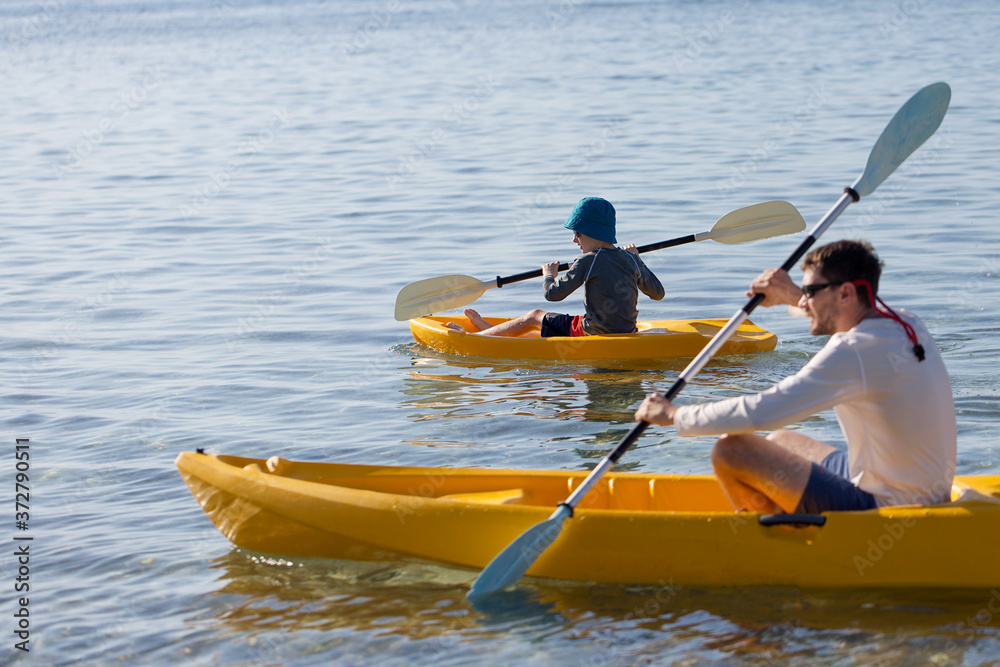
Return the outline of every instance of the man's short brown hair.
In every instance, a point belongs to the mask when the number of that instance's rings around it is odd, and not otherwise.
[[[801,265],[802,270],[811,269],[822,275],[825,280],[831,282],[848,282],[861,279],[866,280],[870,283],[873,295],[877,294],[880,274],[883,265],[868,242],[861,240],[840,240],[813,250],[806,255]],[[863,303],[873,306],[868,297],[867,291],[862,288],[857,291]]]

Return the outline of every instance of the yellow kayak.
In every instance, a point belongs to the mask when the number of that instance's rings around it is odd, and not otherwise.
[[[790,515],[734,514],[714,477],[611,472],[583,500],[555,543],[538,558],[527,574],[538,577],[623,584],[730,585],[772,584],[829,587],[991,587],[1000,585],[1000,475],[956,477],[952,503],[931,507],[897,507],[796,517],[797,524],[779,523]],[[288,461],[275,456],[268,460],[185,452],[175,460],[181,474],[207,515],[227,538],[240,547],[279,554],[373,561],[422,560],[479,570],[527,529],[548,518],[556,506],[585,478],[587,472],[376,466]]]
[[[541,359],[561,361],[611,359],[640,359],[696,356],[728,320],[712,319],[637,321],[638,332],[631,334],[598,335],[582,337],[560,337],[542,338],[537,335],[520,337],[480,336],[463,334],[450,329],[444,325],[449,322],[469,327],[468,320],[461,316],[427,316],[410,320],[409,325],[415,340],[426,347],[450,354],[515,359]],[[746,320],[720,350],[719,355],[747,354],[775,349],[778,337]],[[484,317],[493,326],[511,318]]]

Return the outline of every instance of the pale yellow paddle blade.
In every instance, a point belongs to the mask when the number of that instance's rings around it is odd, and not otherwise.
[[[405,321],[419,317],[464,306],[475,301],[488,289],[496,286],[496,281],[482,281],[467,275],[448,275],[423,280],[411,283],[402,288],[397,296],[394,316],[397,321]]]
[[[708,238],[721,243],[732,244],[744,243],[803,231],[806,227],[806,223],[796,208],[787,201],[775,200],[741,208],[724,216],[715,224],[710,232],[697,235],[699,241]]]

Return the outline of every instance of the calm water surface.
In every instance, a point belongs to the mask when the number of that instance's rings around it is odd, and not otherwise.
[[[995,592],[593,587],[533,581],[486,609],[469,608],[462,596],[476,573],[430,566],[297,561],[235,549],[211,526],[176,473],[172,459],[183,450],[349,462],[580,470],[592,466],[629,428],[631,414],[644,392],[669,386],[684,362],[593,366],[442,358],[416,346],[391,311],[397,291],[414,280],[453,272],[491,278],[574,257],[576,248],[560,224],[580,196],[604,195],[619,209],[619,241],[648,243],[708,229],[726,212],[762,200],[787,199],[813,224],[862,170],[871,146],[895,110],[919,87],[943,79],[954,89],[951,109],[938,133],[871,197],[849,209],[823,239],[867,237],[887,263],[882,297],[923,316],[944,351],[957,401],[960,473],[1000,473],[996,369],[1000,363],[1000,254],[994,212],[998,198],[1000,17],[993,3],[867,2],[547,2],[155,0],[12,2],[0,4],[0,163],[3,325],[0,360],[5,494],[13,495],[15,438],[30,438],[31,529],[16,531],[12,506],[1,538],[31,535],[30,655],[12,649],[14,558],[0,559],[2,661],[29,664],[513,664],[987,664],[1000,658],[1000,616],[989,611]],[[758,270],[781,263],[799,241],[786,237],[739,247],[705,243],[657,252],[647,258],[668,289],[666,300],[639,304],[647,317],[729,316],[744,303],[743,290]],[[781,337],[771,354],[715,360],[681,398],[696,401],[763,389],[801,366],[822,344],[786,313],[761,310],[753,319]],[[680,473],[709,473],[709,438],[677,438],[670,429],[651,429],[619,468]],[[489,291],[477,305],[487,315],[516,315],[542,302],[537,282]],[[840,438],[832,412],[802,424],[816,438]]]

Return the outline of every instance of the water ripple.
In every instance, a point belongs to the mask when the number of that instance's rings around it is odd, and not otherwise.
[[[39,548],[36,654],[43,663],[438,664],[725,664],[979,663],[1000,653],[996,616],[981,626],[970,620],[990,602],[986,593],[647,589],[529,582],[504,610],[475,611],[461,597],[475,573],[427,565],[290,560],[233,549],[203,515],[172,466],[176,452],[200,447],[235,454],[409,465],[589,469],[627,430],[643,394],[672,384],[686,360],[598,364],[496,361],[441,355],[418,346],[391,313],[395,294],[410,281],[457,272],[488,279],[575,257],[576,247],[561,223],[580,196],[605,195],[618,207],[620,241],[649,243],[702,231],[736,207],[777,198],[792,201],[813,224],[860,172],[872,142],[905,96],[938,79],[953,85],[953,105],[939,132],[871,196],[848,209],[824,239],[868,237],[886,262],[883,297],[922,316],[943,351],[955,393],[961,474],[1000,473],[996,389],[1000,233],[990,221],[996,206],[998,14],[985,0],[966,3],[700,3],[618,2],[381,3],[122,1],[88,3],[22,0],[0,4],[4,168],[2,398],[9,433],[32,439],[32,518]],[[663,302],[640,301],[640,313],[651,318],[728,317],[745,303],[744,289],[761,269],[779,264],[800,240],[782,237],[745,245],[689,244],[645,256],[668,290]],[[704,401],[761,390],[797,369],[823,345],[783,312],[759,308],[752,320],[779,335],[774,353],[712,360],[677,401]],[[620,469],[705,474],[712,438],[683,438],[655,427],[621,461]],[[544,304],[537,281],[487,292],[475,306],[490,315],[515,315]],[[795,426],[836,443],[841,431],[831,412]],[[559,307],[579,310],[576,295]]]

